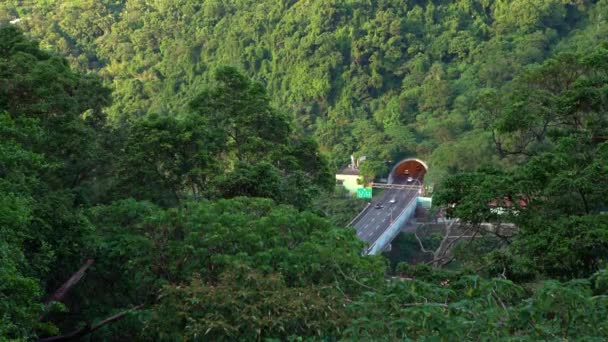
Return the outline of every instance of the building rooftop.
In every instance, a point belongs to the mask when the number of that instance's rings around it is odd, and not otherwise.
[[[354,168],[349,165],[350,166],[345,167],[338,172],[337,174],[342,175],[359,175],[359,170],[358,168]]]

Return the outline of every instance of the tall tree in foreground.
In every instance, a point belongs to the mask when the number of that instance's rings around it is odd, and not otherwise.
[[[321,191],[330,191],[334,185],[325,158],[321,155],[315,141],[294,132],[288,119],[271,106],[269,97],[261,84],[254,82],[233,68],[224,67],[217,70],[213,86],[199,94],[191,103],[189,112],[176,115],[149,115],[135,121],[126,140],[119,168],[119,180],[116,187],[119,198],[131,196],[137,199],[148,200],[168,207],[188,199],[247,196],[271,198],[282,203],[289,203],[303,209],[308,208],[313,198]]]
[[[510,156],[521,163],[508,170],[481,170],[477,173],[461,174],[447,180],[437,195],[438,202],[450,206],[450,214],[470,223],[493,222],[507,219],[518,226],[519,234],[504,255],[495,255],[493,261],[500,264],[497,269],[515,270],[517,264],[529,263],[542,275],[565,279],[589,276],[605,265],[608,259],[608,218],[600,213],[608,206],[608,118],[608,97],[605,90],[608,83],[608,49],[599,48],[587,56],[566,54],[558,56],[516,78],[500,102],[492,102],[495,110],[486,112],[491,128],[498,153],[506,158]],[[507,208],[506,215],[500,215],[491,205]]]
[[[36,327],[43,331],[53,331],[53,325],[38,323],[44,309],[42,302],[44,296],[57,288],[83,260],[81,253],[85,237],[90,233],[90,227],[79,209],[88,202],[92,193],[88,182],[93,182],[98,162],[99,142],[103,137],[101,108],[109,103],[109,90],[101,86],[98,79],[73,72],[64,59],[43,51],[14,27],[0,27],[0,250],[0,338],[33,338]]]

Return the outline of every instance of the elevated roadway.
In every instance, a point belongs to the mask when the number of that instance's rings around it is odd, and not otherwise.
[[[398,177],[391,186],[382,185],[385,189],[383,193],[375,198],[351,224],[357,230],[357,236],[371,246],[375,243],[386,230],[392,225],[394,221],[406,208],[411,201],[415,201],[419,195],[420,185],[420,181],[416,179],[412,184],[406,184],[406,180]]]

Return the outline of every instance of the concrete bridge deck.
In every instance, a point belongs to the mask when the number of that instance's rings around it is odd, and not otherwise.
[[[396,165],[389,176],[389,184],[371,184],[375,188],[383,188],[384,192],[373,200],[350,224],[356,229],[358,237],[368,244],[366,254],[377,254],[387,246],[398,233],[400,229],[414,214],[417,203],[417,199],[421,192],[423,178],[427,169],[427,164],[417,159],[406,159]]]

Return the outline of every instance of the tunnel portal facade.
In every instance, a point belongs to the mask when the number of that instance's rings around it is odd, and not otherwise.
[[[419,159],[415,158],[408,158],[401,161],[394,166],[390,174],[388,179],[389,183],[394,183],[403,178],[412,177],[418,180],[422,183],[426,174],[428,170],[428,165],[423,161]]]

